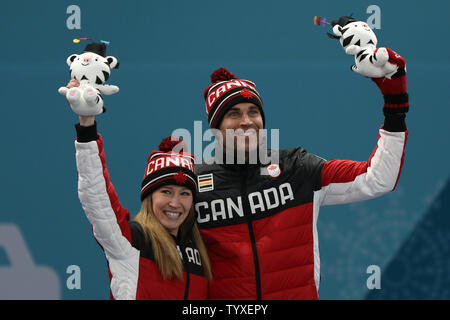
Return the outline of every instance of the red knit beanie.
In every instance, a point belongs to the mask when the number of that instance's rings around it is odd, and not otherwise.
[[[257,90],[254,82],[247,80],[239,79],[226,68],[220,68],[213,72],[211,76],[211,84],[204,90],[204,96],[206,103],[206,110],[210,127],[218,129],[224,116],[231,107],[239,103],[246,102],[250,102],[254,104],[259,108],[264,124],[265,122],[261,98]]]
[[[197,192],[197,178],[194,172],[194,155],[180,150],[185,150],[185,146],[184,142],[176,137],[166,137],[161,142],[158,149],[151,152],[147,160],[148,164],[147,164],[141,188],[141,201],[152,192],[158,188],[165,185],[178,185],[188,187],[192,192],[194,199]],[[177,147],[176,152],[172,150]]]

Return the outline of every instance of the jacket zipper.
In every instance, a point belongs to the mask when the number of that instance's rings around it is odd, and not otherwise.
[[[190,283],[190,276],[189,267],[189,263],[186,262],[185,252],[185,248],[181,246],[180,246],[182,254],[182,258],[186,274],[186,283],[184,296],[184,300],[188,300]]]
[[[259,261],[256,244],[254,233],[251,216],[250,209],[247,198],[247,187],[246,185],[248,172],[247,171],[248,168],[244,167],[241,176],[242,177],[241,182],[241,193],[244,199],[243,203],[244,207],[244,213],[247,218],[247,223],[251,242],[254,261],[255,272],[256,288],[256,292],[257,300],[262,300],[261,287],[261,283],[260,272]]]
[[[190,281],[190,274],[188,270],[186,276],[187,277],[186,280],[186,285],[184,297],[184,300],[188,300],[189,291]]]

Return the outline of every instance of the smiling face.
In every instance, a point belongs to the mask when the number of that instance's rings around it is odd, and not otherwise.
[[[356,45],[361,47],[365,47],[369,46],[375,48],[377,44],[377,39],[375,34],[372,30],[367,23],[361,21],[357,21],[348,24],[343,27],[336,25],[333,28],[333,32],[339,36],[341,45],[345,48],[351,45]]]
[[[255,104],[247,102],[237,104],[230,108],[221,121],[219,129],[222,134],[223,140],[223,146],[225,150],[232,150],[237,151],[244,150],[247,157],[249,152],[255,151],[259,144],[261,137],[260,138],[261,129],[263,129],[263,119],[260,110]],[[229,144],[233,142],[231,146]]]
[[[67,63],[70,67],[71,78],[77,80],[81,83],[82,82],[88,82],[92,84],[96,84],[100,85],[106,82],[109,77],[111,72],[111,68],[115,68],[118,64],[117,58],[111,56],[105,57],[95,53],[91,52],[85,52],[79,55],[73,54],[67,58]]]
[[[166,185],[157,189],[151,194],[153,207],[152,208],[156,217],[159,221],[172,235],[177,236],[178,231],[180,226],[184,221],[188,215],[193,203],[193,198],[192,191],[186,187],[174,185]]]

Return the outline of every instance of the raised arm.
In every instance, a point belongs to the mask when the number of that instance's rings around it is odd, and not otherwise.
[[[398,132],[386,130],[386,123],[379,131],[377,144],[372,154],[367,161],[362,162],[345,160],[331,160],[324,163],[322,170],[322,186],[323,196],[322,205],[341,204],[370,199],[380,196],[394,190],[397,184],[401,171],[404,160],[405,148],[408,134],[407,130]],[[397,121],[402,122],[399,118]]]
[[[132,247],[132,240],[130,227],[128,223],[129,219],[129,213],[121,204],[114,187],[111,182],[107,168],[102,137],[97,133],[95,117],[79,115],[80,123],[76,125],[77,137],[75,142],[78,177],[78,195],[88,220],[92,225],[94,237],[102,248],[108,260],[109,268],[111,272],[111,293],[115,299],[135,299],[136,292],[139,256],[139,251]],[[72,80],[66,87],[70,88],[80,85],[76,80]]]
[[[129,219],[129,212],[121,205],[107,170],[102,137],[96,133],[96,122],[93,126],[85,127],[76,124],[77,138],[75,142],[78,177],[78,195],[86,215],[93,227],[94,236],[103,249],[108,260],[112,276],[111,281],[111,291],[115,299],[135,299],[139,260],[139,251],[132,247],[131,231],[128,223]]]
[[[372,78],[383,94],[385,102],[383,110],[385,117],[385,122],[379,131],[377,144],[372,154],[367,161],[362,162],[343,160],[333,160],[325,162],[322,168],[321,184],[322,188],[322,199],[321,204],[325,205],[346,203],[374,198],[394,190],[398,182],[404,160],[408,131],[405,121],[406,114],[409,110],[409,97],[407,93],[406,76],[406,64],[404,58],[390,49],[386,49],[389,63],[395,66],[395,71],[381,78]]]

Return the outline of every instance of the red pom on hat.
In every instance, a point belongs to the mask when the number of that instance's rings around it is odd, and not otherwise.
[[[226,81],[234,79],[237,79],[237,77],[227,69],[222,67],[214,71],[211,75],[211,83],[213,83],[221,81]]]
[[[160,151],[167,152],[172,151],[177,145],[181,143],[182,144],[180,150],[180,151],[183,150],[184,151],[186,147],[186,145],[183,140],[177,137],[173,136],[169,137],[167,137],[162,140],[158,148]]]

